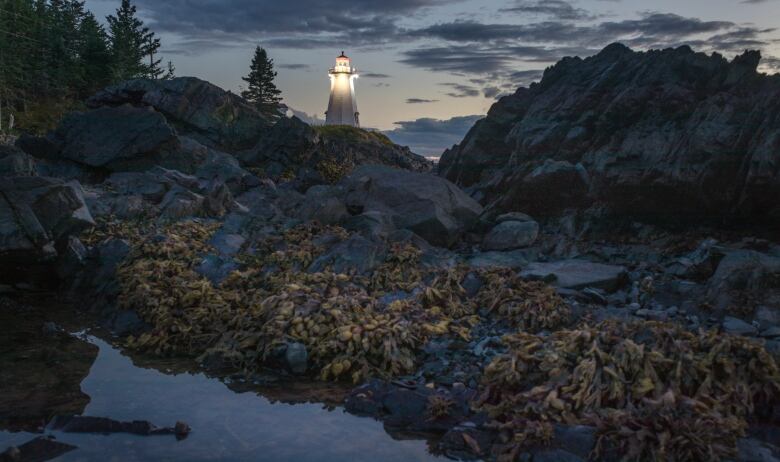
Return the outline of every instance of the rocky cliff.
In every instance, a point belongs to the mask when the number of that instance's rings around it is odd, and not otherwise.
[[[729,61],[717,53],[709,56],[686,47],[637,53],[620,44],[612,44],[590,59],[566,58],[546,70],[541,81],[499,100],[490,110],[486,118],[476,124],[461,143],[444,153],[439,164],[440,174],[473,192],[475,197],[496,211],[522,211],[538,216],[559,214],[563,209],[595,206],[621,215],[656,220],[720,221],[732,219],[780,223],[780,120],[780,77],[757,73],[761,54],[751,50]]]

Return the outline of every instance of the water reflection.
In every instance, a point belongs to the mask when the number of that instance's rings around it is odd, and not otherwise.
[[[379,422],[346,414],[339,408],[329,412],[322,404],[296,404],[272,403],[267,399],[252,393],[235,393],[219,381],[198,373],[165,374],[156,370],[137,367],[117,350],[102,340],[90,337],[89,341],[99,347],[99,353],[87,376],[81,383],[81,390],[91,398],[83,415],[103,416],[118,420],[148,420],[159,426],[173,425],[178,419],[187,422],[194,430],[183,442],[167,436],[143,437],[121,434],[105,436],[55,433],[58,440],[76,445],[80,448],[57,459],[61,461],[134,461],[150,460],[171,461],[207,461],[216,460],[239,461],[350,461],[354,460],[391,461],[424,461],[438,459],[428,453],[425,441],[417,440],[397,441],[386,433]],[[20,444],[36,435],[28,433],[0,432],[0,449],[13,444]]]

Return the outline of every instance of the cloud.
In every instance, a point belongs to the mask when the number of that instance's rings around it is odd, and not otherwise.
[[[368,72],[366,73],[361,73],[360,76],[366,78],[370,78],[383,79],[390,78],[391,76],[387,74],[379,73]]]
[[[475,122],[483,117],[479,115],[454,117],[446,120],[430,118],[421,118],[411,121],[402,121],[394,123],[398,128],[384,132],[392,141],[398,144],[409,146],[412,151],[419,154],[429,156],[440,156],[444,150],[462,141],[465,135]]]
[[[475,87],[468,85],[458,83],[450,82],[445,83],[440,83],[439,85],[451,88],[453,90],[444,94],[454,98],[474,97],[479,95],[479,90]]]
[[[405,100],[407,104],[417,104],[432,103],[437,102],[440,100],[433,99],[413,98],[409,98]]]
[[[524,0],[517,0],[516,6],[502,9],[501,11],[512,12],[531,15],[548,16],[560,20],[589,20],[596,17],[583,9],[574,7],[571,3],[563,0],[536,0],[532,1]]]
[[[189,49],[192,53],[210,49],[208,45],[218,45],[216,39],[231,36],[235,42],[258,41],[265,46],[302,48],[313,47],[337,47],[347,43],[355,47],[396,42],[403,37],[396,23],[401,18],[408,17],[425,8],[450,3],[446,0],[305,0],[288,1],[267,0],[136,0],[143,17],[148,20],[155,31],[173,33],[183,38],[177,49]],[[198,48],[191,46],[194,40],[201,40],[204,47]]]
[[[566,56],[588,56],[596,53],[607,44],[618,41],[637,49],[662,48],[690,44],[709,51],[737,52],[749,48],[759,48],[770,43],[763,37],[775,29],[763,29],[750,25],[742,25],[727,21],[710,21],[668,13],[646,12],[635,18],[589,24],[558,20],[543,21],[525,24],[498,24],[482,23],[472,20],[460,20],[432,25],[410,32],[412,36],[436,39],[446,43],[404,50],[400,62],[423,69],[469,75],[497,75],[509,78],[513,70],[522,62],[553,63]],[[524,8],[549,5],[523,2]],[[562,5],[552,2],[550,7]]]
[[[310,65],[306,64],[302,64],[296,63],[294,64],[278,64],[277,67],[285,69],[296,70],[309,69]]]
[[[495,98],[501,93],[501,89],[499,87],[495,86],[489,86],[484,88],[483,89],[483,94],[485,98]]]

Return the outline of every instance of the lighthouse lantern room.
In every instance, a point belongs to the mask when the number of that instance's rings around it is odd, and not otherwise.
[[[358,76],[357,70],[351,66],[350,58],[345,55],[343,51],[336,59],[336,63],[335,67],[329,70],[329,75],[331,84],[330,97],[328,107],[326,114],[326,125],[347,125],[359,127],[359,114],[355,94],[354,81]]]

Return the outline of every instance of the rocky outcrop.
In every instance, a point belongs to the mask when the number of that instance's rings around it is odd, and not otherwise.
[[[87,103],[92,108],[130,104],[134,106],[150,106],[165,116],[181,134],[189,136],[210,147],[229,151],[249,148],[255,145],[272,123],[243,99],[208,82],[192,77],[184,77],[168,80],[157,80],[139,79],[127,81],[107,88],[90,98]]]
[[[85,203],[81,186],[74,182],[66,183],[57,179],[41,177],[0,177],[0,259],[7,263],[18,261],[29,263],[57,257],[57,249],[65,244],[69,235],[79,232],[95,224]]]
[[[311,127],[296,117],[281,119],[255,147],[239,154],[242,164],[249,168],[262,170],[264,174],[275,180],[296,176],[301,181],[303,190],[313,184],[328,182],[333,183],[347,175],[358,166],[370,164],[380,164],[415,171],[429,171],[433,165],[423,157],[412,153],[409,148],[396,145],[391,142],[382,134],[345,126]]]
[[[747,52],[730,62],[717,54],[696,53],[688,47],[638,53],[616,43],[588,59],[566,58],[545,71],[542,81],[501,99],[469,132],[461,144],[443,154],[439,167],[440,174],[472,192],[482,203],[500,211],[524,211],[540,217],[559,213],[564,208],[602,206],[614,213],[655,220],[721,221],[725,219],[780,222],[780,207],[774,199],[780,192],[780,77],[758,74],[759,52]]]
[[[162,115],[148,109],[124,106],[115,108],[103,108],[81,113],[73,113],[66,117],[57,129],[52,138],[59,148],[59,157],[90,167],[112,170],[121,170],[129,168],[137,168],[142,165],[151,166],[160,162],[163,156],[170,155],[178,150],[181,144],[174,130]]]
[[[358,169],[340,184],[346,192],[345,199],[348,210],[354,215],[372,211],[379,212],[389,217],[396,227],[412,231],[432,244],[445,247],[451,246],[475,223],[482,211],[482,207],[453,184],[446,180],[430,174],[410,172],[383,166],[365,166]]]

